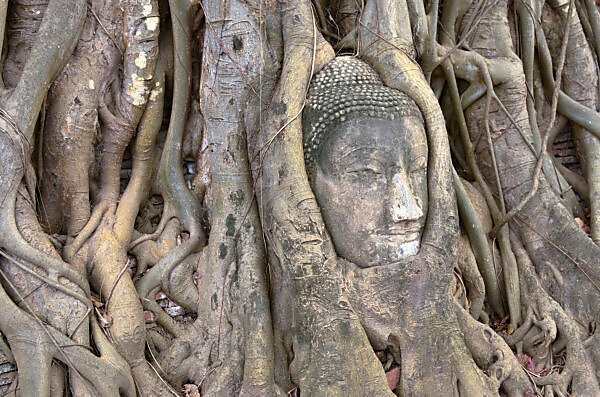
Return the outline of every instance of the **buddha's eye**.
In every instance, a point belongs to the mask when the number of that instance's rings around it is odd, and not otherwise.
[[[368,166],[364,166],[366,167],[359,167],[350,169],[346,171],[346,173],[354,176],[373,177],[378,176],[384,174],[381,170],[376,167]]]

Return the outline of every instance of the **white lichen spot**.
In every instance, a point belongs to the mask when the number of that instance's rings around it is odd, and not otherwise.
[[[149,2],[144,4],[143,5],[143,9],[142,14],[143,16],[147,16],[151,15],[153,8],[151,3]]]
[[[138,68],[143,69],[147,66],[147,62],[146,53],[142,51],[138,54],[138,55],[135,60],[135,64]]]
[[[146,91],[147,89],[145,83],[145,79],[139,76],[135,72],[131,76],[131,84],[127,92],[128,95],[131,99],[132,104],[136,106],[140,106],[144,104],[146,99]]]
[[[146,26],[149,31],[155,31],[159,24],[159,17],[148,17],[145,22]]]
[[[94,80],[90,79],[88,82],[88,86],[90,90],[94,90],[95,89],[95,85]]]
[[[155,102],[162,91],[162,88],[159,88],[157,83],[157,88],[153,89],[150,94],[149,99],[150,101]]]

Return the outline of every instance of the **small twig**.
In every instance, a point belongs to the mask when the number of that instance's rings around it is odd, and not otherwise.
[[[47,284],[41,283],[39,285],[29,292],[24,295],[23,294],[23,299],[26,299],[41,288],[45,286]],[[15,302],[18,306],[21,302],[21,300]]]
[[[124,274],[129,266],[130,262],[130,259],[128,258],[117,278],[114,282],[112,286],[106,302],[106,308],[107,312],[108,310],[112,296],[117,285],[121,278]]]
[[[220,360],[219,362],[215,364],[212,368],[207,368],[204,373],[202,378],[198,384],[197,386],[200,388],[203,383],[208,376],[209,375],[222,365],[222,363]]]
[[[91,12],[101,27],[102,29],[120,53],[123,58],[124,54],[121,48],[114,38],[108,31],[94,10],[91,4],[88,3],[88,8]]]
[[[372,34],[374,35],[379,39],[383,41],[393,47],[393,48],[398,50],[405,54],[407,58],[421,69],[421,66],[415,61],[411,55],[406,52],[406,50],[393,43],[383,36],[377,32],[373,30],[368,26],[361,21],[359,21],[359,24],[366,29]],[[372,45],[376,42],[372,43],[370,44]]]
[[[153,363],[149,363],[150,366],[159,378],[174,396],[179,397],[179,395],[168,383],[159,373],[156,369],[152,364]],[[152,358],[158,367],[162,372],[166,374],[166,372],[162,369],[150,347],[148,343],[149,342],[146,342],[148,346],[150,354]]]
[[[163,379],[163,378],[154,367],[150,362],[149,365],[162,382],[174,396],[179,397],[181,396]]]
[[[327,19],[325,15],[325,11],[323,10],[323,6],[321,2],[317,0],[318,1],[312,1],[313,10],[317,13],[319,21],[321,26],[320,25],[319,31],[323,34],[337,41],[341,40],[341,37],[337,34],[329,30],[328,27]]]
[[[79,329],[80,328],[84,321],[90,313],[91,311],[91,307],[87,307],[87,309],[86,313],[78,322],[76,326],[69,336],[71,339]]]

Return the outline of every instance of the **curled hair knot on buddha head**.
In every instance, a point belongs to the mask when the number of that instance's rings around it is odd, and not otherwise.
[[[319,149],[327,137],[333,126],[353,119],[366,117],[393,120],[405,117],[415,117],[423,121],[420,110],[414,101],[402,92],[385,86],[375,70],[367,63],[357,58],[348,56],[340,56],[333,60],[313,78],[309,91],[309,98],[303,115],[304,147],[305,162],[309,176],[314,167]]]

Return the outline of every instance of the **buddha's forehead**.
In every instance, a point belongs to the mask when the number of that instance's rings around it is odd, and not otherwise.
[[[331,131],[352,120],[364,121],[378,119],[385,119],[392,121],[407,118],[422,119],[421,113],[416,103],[405,94],[399,91],[385,86],[373,68],[366,63],[358,59],[350,57],[337,57],[312,79],[308,101],[302,117],[304,134],[303,144],[307,169],[310,173],[324,145],[324,141],[328,139]]]
[[[381,119],[364,117],[331,126],[327,139],[320,154],[321,162],[332,163],[351,160],[361,156],[367,158],[379,157],[380,161],[395,162],[399,160],[410,161],[418,157],[427,156],[427,143],[424,129],[421,120],[414,117],[410,117],[394,120]]]

